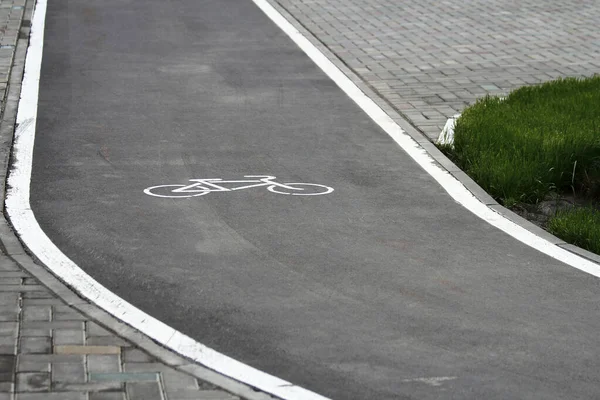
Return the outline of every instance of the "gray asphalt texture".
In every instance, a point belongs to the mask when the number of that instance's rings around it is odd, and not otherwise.
[[[257,368],[334,399],[591,399],[600,393],[600,348],[598,344],[600,291],[598,279],[560,263],[520,243],[482,221],[454,201],[351,101],[250,0],[106,1],[63,0],[49,2],[47,20],[32,187],[32,207],[43,229],[63,252],[106,287],[153,316],[217,350]],[[152,185],[186,183],[191,178],[239,179],[248,174],[276,175],[279,181],[320,183],[335,188],[333,194],[311,197],[281,196],[260,188],[181,199],[162,199],[145,195],[142,190]],[[421,378],[446,377],[438,382]]]

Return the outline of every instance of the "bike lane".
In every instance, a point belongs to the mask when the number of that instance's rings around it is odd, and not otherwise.
[[[483,222],[458,205],[301,52],[251,1],[222,1],[140,2],[104,1],[101,5],[72,0],[49,3],[32,186],[32,207],[45,232],[71,259],[108,288],[148,313],[205,344],[257,368],[333,398],[544,398],[587,397],[598,390],[596,335],[599,293],[596,279],[532,250]],[[145,195],[144,189],[153,185],[182,184],[201,178],[243,179],[244,175],[274,175],[279,182],[306,182],[331,186],[335,192],[321,196],[281,196],[263,188],[211,193],[196,198],[164,199]]]

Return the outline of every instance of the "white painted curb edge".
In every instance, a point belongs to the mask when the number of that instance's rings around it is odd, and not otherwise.
[[[210,349],[157,320],[116,296],[90,277],[59,250],[41,230],[30,207],[29,196],[33,150],[35,134],[39,83],[43,46],[44,24],[47,0],[38,0],[32,23],[32,32],[28,50],[13,150],[13,165],[9,175],[6,203],[6,211],[18,235],[33,254],[64,282],[87,299],[134,328],[166,347],[211,369],[286,400],[328,400],[324,397],[257,370]],[[558,260],[600,278],[600,266],[559,247],[532,233],[502,216],[482,203],[447,171],[441,168],[418,143],[407,134],[372,100],[365,94],[305,37],[265,0],[253,0],[315,63],[424,169],[447,191],[452,198],[479,217],[524,243]]]
[[[36,127],[37,107],[47,0],[37,0],[32,22],[32,27],[17,117],[17,127],[15,132],[13,150],[13,163],[7,182],[6,212],[17,234],[30,251],[61,280],[79,294],[125,323],[131,326],[165,347],[210,369],[285,400],[328,400],[327,398],[260,371],[215,351],[157,320],[115,295],[88,275],[56,247],[41,229],[31,209],[29,201],[33,151]]]
[[[375,122],[412,158],[442,186],[454,200],[482,219],[525,244],[568,265],[600,278],[600,265],[572,253],[540,237],[501,215],[483,203],[476,197],[457,179],[435,161],[422,146],[409,135],[380,107],[370,98],[339,69],[300,32],[265,0],[253,0],[311,59]]]

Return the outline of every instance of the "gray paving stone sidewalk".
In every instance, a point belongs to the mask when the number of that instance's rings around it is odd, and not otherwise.
[[[0,256],[0,400],[10,399],[21,400],[152,400],[157,399],[172,400],[189,399],[232,400],[240,398],[224,391],[215,386],[174,369],[157,360],[135,346],[105,329],[58,298],[4,254]]]
[[[16,0],[10,1],[2,0],[0,3],[0,95],[0,109],[4,110],[6,91],[7,87],[14,55],[18,40],[21,26],[25,12],[25,0]]]
[[[447,119],[486,94],[503,94],[520,86],[539,83],[562,76],[589,76],[600,72],[600,5],[597,0],[465,0],[461,1],[325,0],[268,0],[282,7],[416,127],[432,139],[436,139]]]

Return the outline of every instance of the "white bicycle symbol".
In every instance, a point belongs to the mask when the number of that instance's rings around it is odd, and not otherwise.
[[[258,178],[250,180],[235,180],[209,179],[190,179],[191,184],[175,184],[161,185],[149,187],[144,190],[147,195],[165,198],[182,198],[202,196],[212,192],[226,192],[266,186],[269,191],[276,194],[302,196],[312,196],[329,194],[335,190],[333,188],[323,185],[311,183],[283,183],[275,182],[276,176],[254,175],[247,175],[243,178]],[[242,184],[242,185],[229,188],[222,186],[224,184]]]

